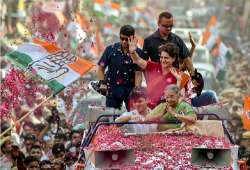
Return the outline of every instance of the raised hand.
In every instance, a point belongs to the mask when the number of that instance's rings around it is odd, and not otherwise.
[[[170,69],[171,74],[174,75],[177,80],[180,80],[181,78],[181,76],[174,67]]]
[[[136,37],[134,36],[130,36],[128,40],[129,46],[129,51],[130,53],[134,53],[137,48],[137,45],[138,41]]]
[[[173,115],[175,114],[174,109],[170,106],[169,105],[167,110],[168,112],[169,113]]]
[[[167,113],[172,115],[175,116],[176,114],[173,107],[171,107],[168,103],[167,101],[166,103],[166,107],[164,113],[166,113],[167,111]]]
[[[191,33],[189,31],[189,39],[191,44],[194,49],[196,45]]]

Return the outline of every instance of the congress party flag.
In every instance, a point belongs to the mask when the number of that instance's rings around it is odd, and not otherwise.
[[[39,40],[40,39],[34,39],[33,42],[21,44],[16,50],[9,53],[4,56],[9,60],[15,65],[25,70],[29,70],[36,75],[42,78],[47,85],[54,91],[54,94],[56,94],[62,90],[76,80],[88,72],[94,65],[90,62],[84,59],[78,57],[58,47],[54,44]]]

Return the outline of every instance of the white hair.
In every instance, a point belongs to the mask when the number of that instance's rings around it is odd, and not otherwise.
[[[170,84],[172,85],[167,85],[165,89],[165,91],[170,91],[175,93],[179,95],[180,95],[180,90],[179,86],[178,86],[174,84]]]

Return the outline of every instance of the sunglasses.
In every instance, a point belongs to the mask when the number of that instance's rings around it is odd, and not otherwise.
[[[162,27],[171,29],[173,26],[174,25],[161,25]]]
[[[127,41],[128,43],[128,38],[126,37],[120,37],[120,40],[123,41]]]

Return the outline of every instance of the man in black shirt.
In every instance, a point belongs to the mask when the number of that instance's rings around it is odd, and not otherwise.
[[[107,92],[106,97],[106,107],[109,107],[117,109],[121,108],[123,102],[125,102],[127,110],[128,108],[128,98],[131,91],[136,84],[135,73],[136,75],[136,70],[140,70],[135,63],[134,65],[130,56],[129,51],[129,45],[128,40],[130,36],[134,36],[135,32],[134,28],[129,25],[123,25],[120,30],[120,40],[121,41],[107,47],[104,52],[98,63],[98,68],[97,75],[99,80],[100,88]],[[137,47],[136,51],[140,57],[143,57],[143,51]],[[105,73],[106,67],[107,69]]]
[[[179,48],[180,53],[174,64],[174,66],[178,68],[179,66],[179,61],[186,63],[187,66],[189,66],[188,70],[191,75],[193,75],[193,71],[192,60],[191,60],[189,51],[185,44],[181,38],[175,34],[171,32],[173,25],[173,17],[171,13],[167,12],[164,12],[159,15],[158,22],[158,30],[146,38],[145,37],[143,49],[144,53],[145,53],[143,58],[147,60],[148,60],[150,57],[151,61],[158,62],[160,62],[160,58],[158,50],[158,47],[168,42],[171,42],[177,45]]]

